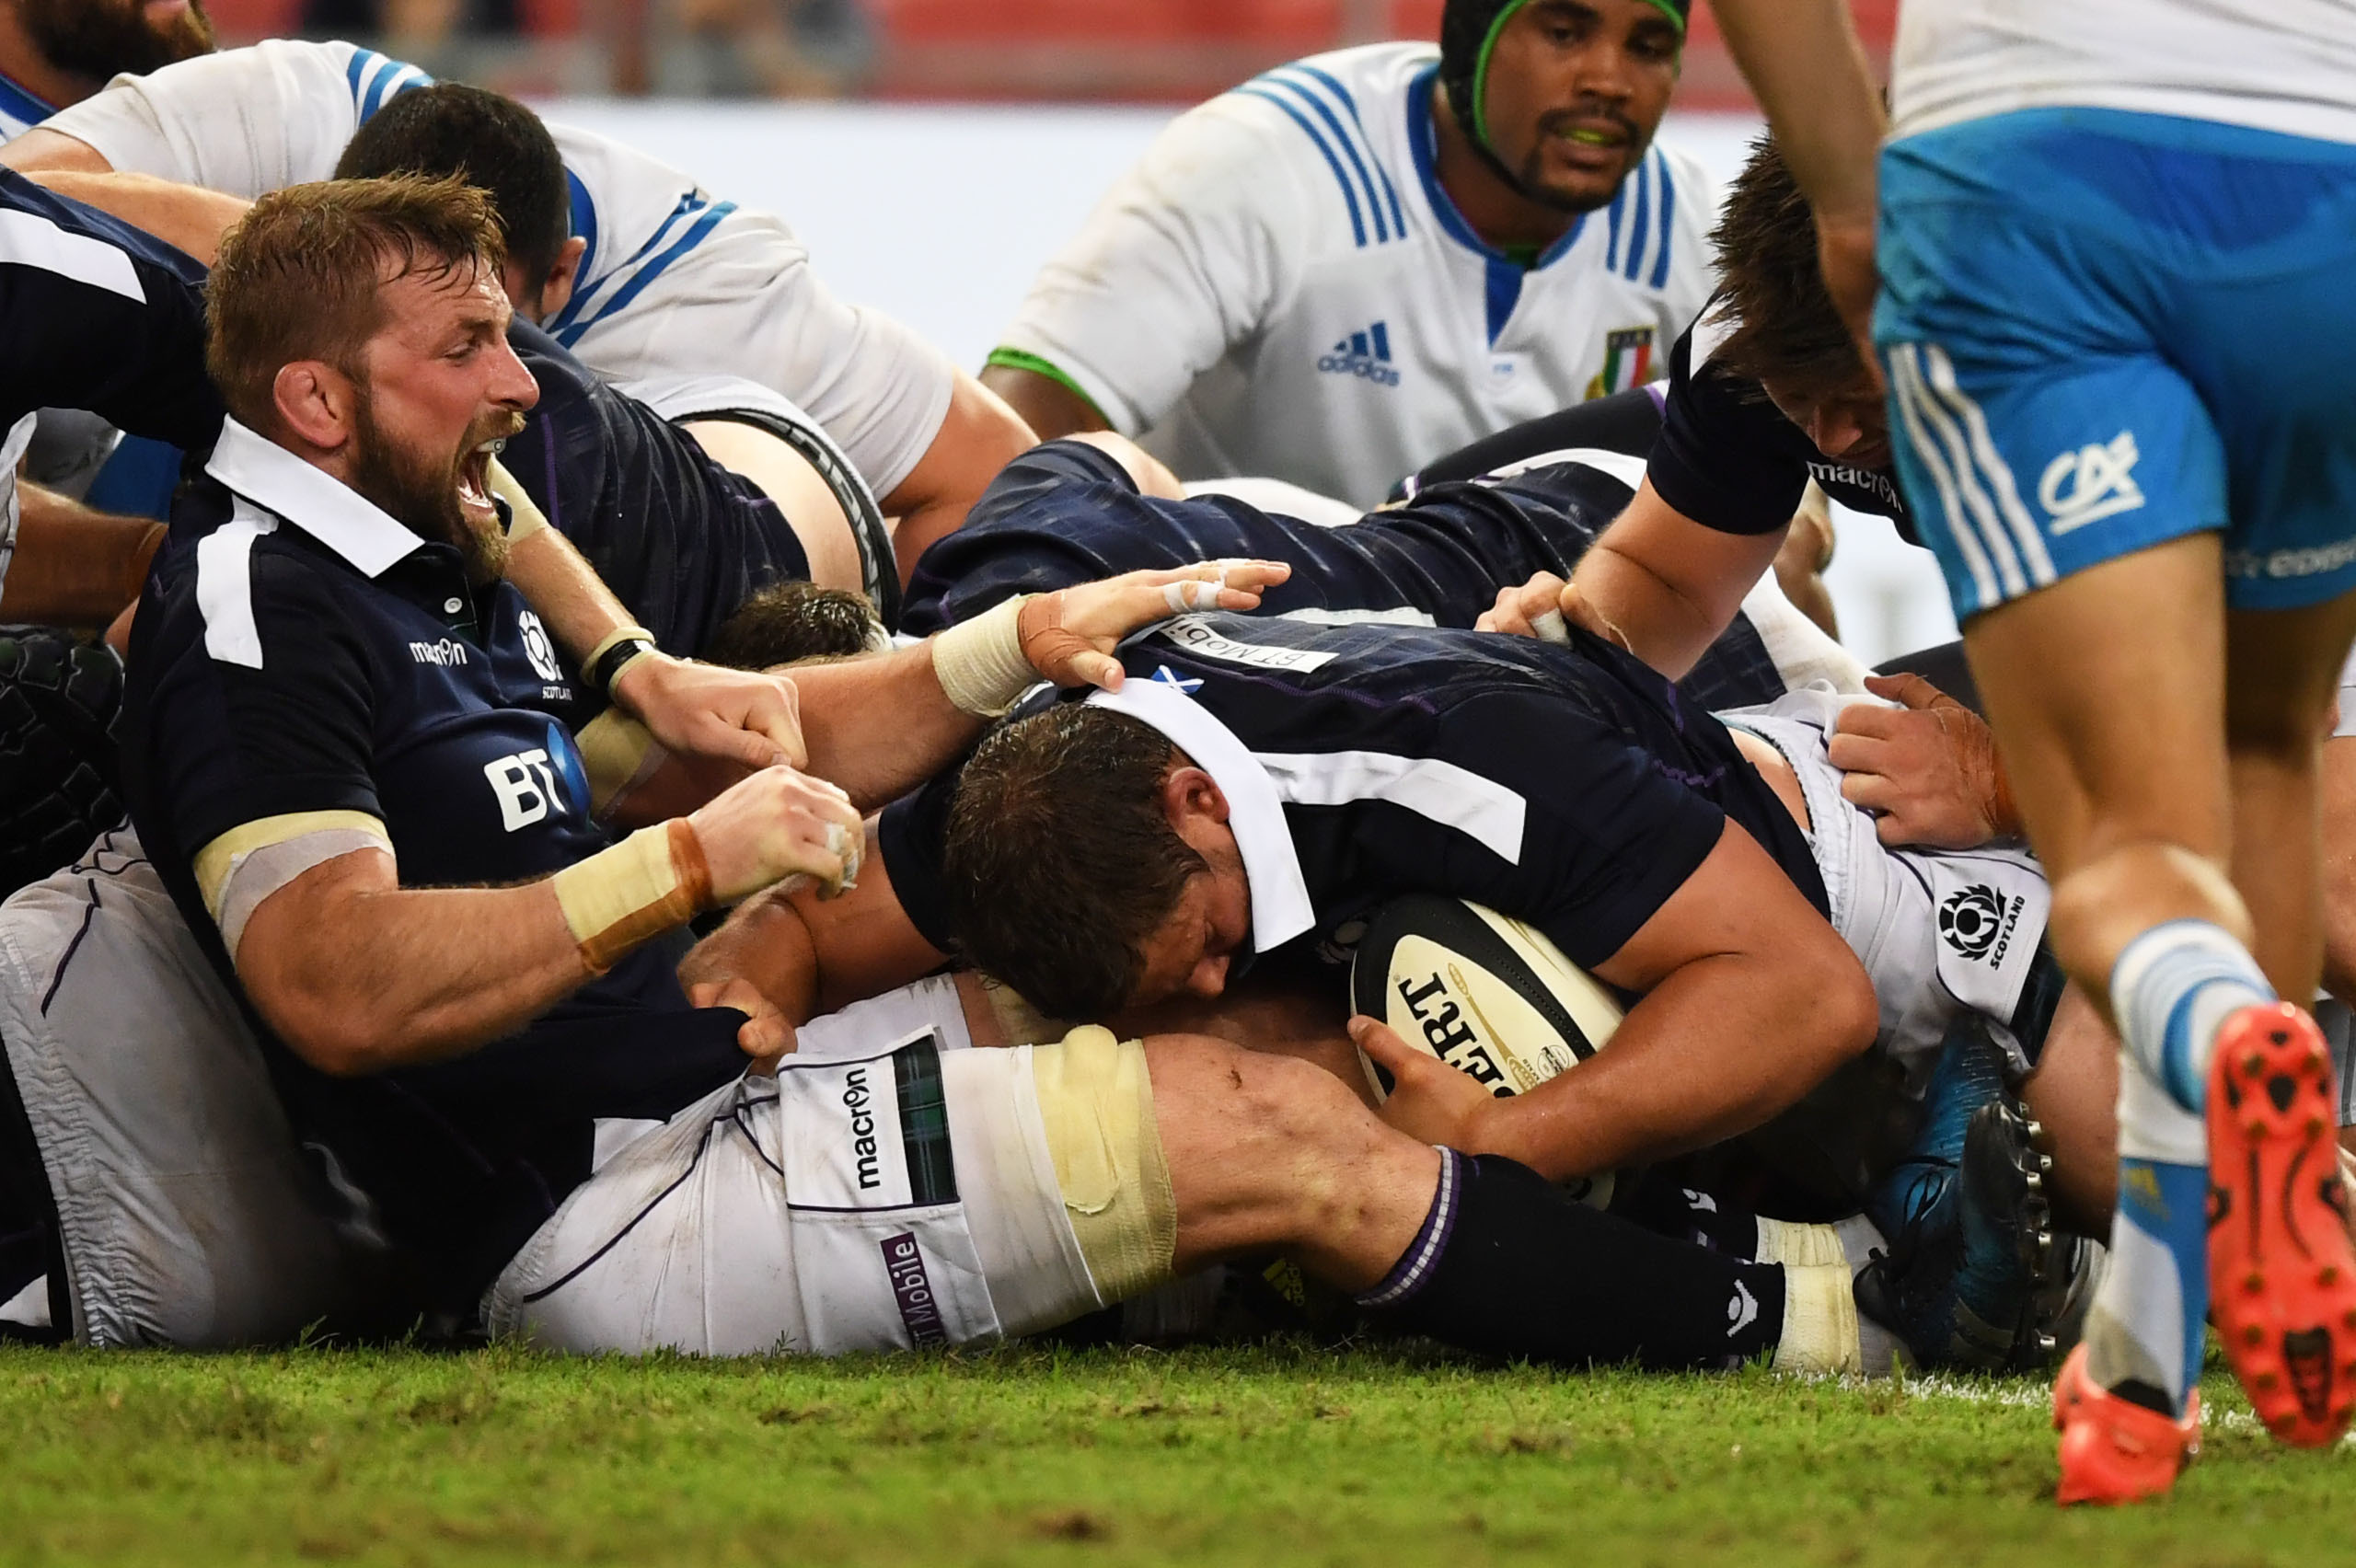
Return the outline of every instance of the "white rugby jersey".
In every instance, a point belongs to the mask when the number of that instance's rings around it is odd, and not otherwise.
[[[1186,479],[1265,474],[1370,507],[1403,475],[1464,443],[1570,404],[1652,379],[1712,290],[1706,236],[1716,202],[1694,160],[1656,144],[1607,208],[1588,213],[1527,268],[1481,241],[1437,182],[1432,99],[1438,55],[1429,44],[1391,42],[1322,54],[1277,68],[1178,118],[1108,194],[1079,236],[1041,272],[994,360],[1057,372]]]
[[[2211,121],[2338,142],[2356,143],[2356,0],[1904,0],[1891,67],[1895,134],[1903,135],[2010,110],[2055,106],[2095,107]]]
[[[773,388],[808,410],[847,452],[879,496],[896,489],[931,442],[947,412],[953,374],[946,358],[888,316],[838,301],[816,278],[804,248],[780,218],[714,198],[683,172],[599,133],[549,122],[570,180],[572,234],[588,241],[573,300],[545,326],[599,375],[618,382],[724,371]],[[345,42],[272,40],[178,63],[145,76],[119,75],[103,92],[48,119],[46,126],[90,144],[112,166],[251,198],[291,184],[329,179],[352,133],[394,95],[432,82],[419,68]]]

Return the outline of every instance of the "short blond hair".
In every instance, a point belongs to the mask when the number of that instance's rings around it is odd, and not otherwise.
[[[275,424],[273,387],[278,372],[289,363],[318,359],[358,378],[361,349],[386,323],[383,286],[411,272],[501,271],[506,256],[498,218],[486,193],[456,179],[402,176],[298,184],[264,196],[225,235],[207,284],[207,367],[233,415],[248,426],[268,432]]]

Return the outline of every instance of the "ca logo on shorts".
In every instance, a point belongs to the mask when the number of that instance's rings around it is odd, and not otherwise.
[[[2038,486],[2038,499],[2050,517],[2050,533],[2059,536],[2114,514],[2143,507],[2145,497],[2131,474],[2141,455],[2131,431],[2123,431],[2108,444],[2091,444],[2056,456],[2044,471]]]

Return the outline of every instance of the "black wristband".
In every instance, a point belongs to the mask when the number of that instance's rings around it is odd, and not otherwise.
[[[651,640],[641,638],[629,638],[616,643],[600,655],[588,674],[595,686],[611,698],[614,685],[624,666],[642,653],[656,651],[655,646]]]

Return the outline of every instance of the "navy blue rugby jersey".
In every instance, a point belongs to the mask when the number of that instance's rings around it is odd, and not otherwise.
[[[600,379],[542,330],[518,319],[510,329],[510,342],[539,385],[541,398],[502,455],[502,463],[553,525],[564,533],[666,652],[695,657],[747,596],[777,582],[808,578],[807,555],[778,505],[751,481],[711,460],[687,432]]]
[[[1125,691],[1086,698],[1152,722],[1222,785],[1253,886],[1253,949],[1263,952],[1303,934],[1345,948],[1371,910],[1403,893],[1440,894],[1477,901],[1539,926],[1576,963],[1590,968],[1613,954],[1707,858],[1730,817],[1760,842],[1820,911],[1827,899],[1805,836],[1717,721],[1635,659],[1583,632],[1568,646],[1452,629],[1306,623],[1210,613],[1179,617],[1124,644]],[[939,859],[954,773],[886,810],[881,843],[894,885],[916,927],[937,946],[947,945]]]
[[[1811,477],[1831,499],[1855,511],[1889,518],[1910,544],[1917,540],[1888,456],[1872,467],[1825,455],[1769,400],[1760,383],[1709,363],[1707,351],[1694,365],[1696,333],[1707,340],[1719,333],[1705,308],[1702,321],[1680,336],[1672,349],[1662,429],[1649,455],[1646,473],[1656,491],[1677,511],[1707,527],[1732,534],[1769,534],[1788,524]]]
[[[1277,559],[1293,567],[1292,576],[1265,594],[1260,614],[1315,620],[1367,619],[1469,628],[1494,605],[1498,590],[1548,571],[1566,577],[1598,534],[1626,505],[1638,462],[1597,450],[1498,477],[1429,485],[1406,503],[1339,528],[1321,526],[1222,495],[1177,500],[1143,497],[1119,462],[1092,445],[1069,441],[1046,443],[1010,462],[978,500],[962,526],[927,549],[911,580],[903,610],[903,628],[922,635],[978,615],[1016,594],[1045,592],[1130,571],[1237,557]],[[1741,616],[1680,684],[1687,696],[1710,709],[1770,702],[1786,690],[1755,629]]]
[[[204,368],[203,266],[179,250],[89,206],[54,193],[11,170],[0,168],[0,426],[43,407],[87,409],[135,434],[201,451],[210,446],[225,413]]]
[[[544,877],[606,847],[568,721],[591,711],[537,616],[511,585],[471,588],[455,548],[424,541],[333,478],[230,421],[201,479],[185,488],[136,619],[120,737],[131,813],[167,887],[216,967],[235,986],[235,972],[197,886],[191,862],[205,844],[244,824],[297,812],[360,812],[384,824],[404,887],[502,884]],[[666,1115],[743,1070],[727,1014],[691,1013],[673,974],[678,944],[653,943],[634,952],[518,1034],[453,1061],[358,1078],[328,1078],[263,1032],[276,1082],[298,1133],[332,1151],[347,1177],[375,1202],[388,1234],[421,1258],[433,1304],[462,1311],[588,1169],[597,1117]]]

